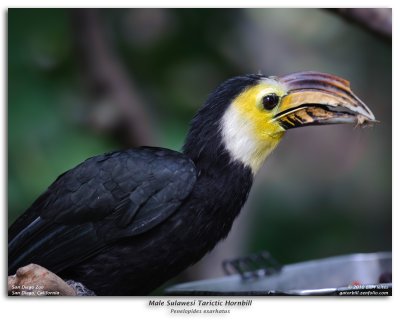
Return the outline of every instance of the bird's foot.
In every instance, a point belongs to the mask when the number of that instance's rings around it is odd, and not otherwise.
[[[67,280],[66,283],[75,290],[77,296],[96,296],[96,295],[93,290],[88,289],[85,285],[80,282],[77,282],[73,280]]]

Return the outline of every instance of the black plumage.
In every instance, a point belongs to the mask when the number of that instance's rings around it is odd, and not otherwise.
[[[146,147],[111,153],[91,158],[60,176],[9,229],[9,274],[13,274],[20,267],[30,263],[38,263],[64,278],[82,282],[98,295],[140,295],[148,293],[198,260],[228,234],[234,220],[246,200],[252,184],[253,177],[250,168],[231,159],[222,142],[218,123],[229,104],[244,88],[257,82],[260,76],[250,75],[231,79],[217,88],[194,118],[182,153],[160,148]]]

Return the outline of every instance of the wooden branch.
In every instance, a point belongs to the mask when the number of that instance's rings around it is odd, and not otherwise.
[[[72,9],[72,22],[76,43],[76,47],[83,71],[91,92],[93,96],[111,102],[117,110],[118,118],[119,122],[115,124],[114,132],[120,131],[120,139],[129,146],[152,145],[155,139],[153,131],[154,127],[150,124],[150,119],[146,111],[145,104],[138,91],[122,65],[118,57],[112,49],[112,45],[106,35],[104,25],[101,20],[99,10],[95,9]]]
[[[329,9],[329,11],[333,12],[339,15],[345,19],[350,22],[355,23],[361,27],[374,34],[387,41],[391,41],[392,37],[392,12],[391,8],[339,8],[337,9]]]
[[[17,270],[16,274],[12,276],[8,276],[8,295],[13,296],[75,296],[77,295],[74,289],[58,276],[46,269],[36,264],[30,264]]]

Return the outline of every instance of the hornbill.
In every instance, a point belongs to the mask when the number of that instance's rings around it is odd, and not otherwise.
[[[142,295],[147,294],[201,258],[229,233],[233,222],[247,199],[255,175],[264,161],[275,148],[288,129],[305,126],[346,123],[362,124],[375,122],[375,117],[366,105],[351,91],[349,82],[336,76],[317,72],[300,72],[281,77],[273,77],[257,74],[234,77],[218,86],[192,120],[182,153],[162,148],[144,147],[108,153],[90,158],[60,176],[56,180],[9,229],[8,255],[9,275],[14,274],[18,268],[35,262],[64,278],[82,282],[98,295]]]

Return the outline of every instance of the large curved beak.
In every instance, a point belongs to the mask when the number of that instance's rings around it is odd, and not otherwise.
[[[316,125],[351,123],[359,125],[368,125],[377,122],[372,112],[350,89],[350,83],[346,80],[333,75],[315,72],[299,72],[279,78],[279,81],[286,86],[287,94],[283,97],[277,112],[272,121],[278,121],[281,126],[286,129],[305,126]]]

